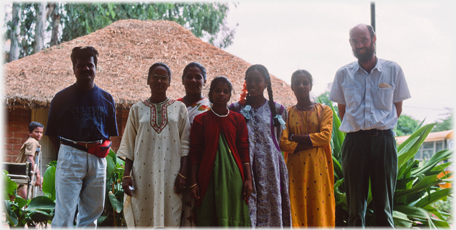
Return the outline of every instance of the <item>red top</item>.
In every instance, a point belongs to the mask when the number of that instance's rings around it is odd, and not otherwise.
[[[242,164],[242,162],[250,162],[249,157],[249,153],[248,132],[245,119],[241,114],[231,111],[227,117],[218,117],[211,111],[207,111],[196,116],[191,127],[191,137],[190,150],[189,154],[192,165],[199,165],[199,168],[197,178],[197,182],[200,188],[200,199],[196,201],[196,205],[199,206],[206,193],[211,177],[218,148],[219,137],[221,132],[223,133],[239,169],[244,182],[244,174]]]

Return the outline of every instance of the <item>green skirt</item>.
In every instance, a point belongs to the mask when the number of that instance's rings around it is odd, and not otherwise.
[[[196,208],[196,222],[197,226],[210,226],[243,227],[251,227],[248,206],[242,198],[243,182],[241,174],[224,136],[220,133],[218,149],[210,182],[206,193],[200,206]]]

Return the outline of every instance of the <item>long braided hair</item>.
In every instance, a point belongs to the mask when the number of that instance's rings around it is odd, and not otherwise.
[[[277,112],[275,106],[275,104],[273,98],[273,94],[271,80],[269,73],[266,67],[260,64],[256,64],[251,66],[246,70],[245,76],[245,80],[250,72],[255,70],[259,72],[263,77],[267,85],[267,89],[269,98],[268,103],[272,115],[273,121],[273,125],[276,126],[280,126],[280,124],[278,118],[276,118]],[[250,96],[247,91],[246,82],[244,82],[244,85],[243,92],[240,99],[240,104],[245,105],[249,105],[250,103]]]

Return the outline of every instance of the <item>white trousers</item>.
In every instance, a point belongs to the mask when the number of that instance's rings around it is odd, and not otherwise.
[[[55,215],[52,221],[52,228],[73,227],[74,218],[77,206],[78,213],[76,222],[78,227],[96,227],[98,218],[102,213],[104,206],[105,198],[106,176],[106,159],[97,157],[84,151],[77,149],[73,147],[61,144],[59,152],[55,178],[56,188],[56,198]]]

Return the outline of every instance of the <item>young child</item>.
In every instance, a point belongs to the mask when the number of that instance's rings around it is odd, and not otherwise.
[[[16,161],[18,163],[24,163],[28,161],[31,162],[32,171],[35,172],[36,177],[35,186],[39,186],[41,191],[42,185],[42,179],[38,168],[35,169],[35,160],[36,156],[38,156],[41,151],[41,146],[39,143],[43,135],[43,131],[44,127],[41,123],[32,121],[29,125],[29,137],[26,142],[22,145],[20,153]],[[17,194],[23,198],[27,200],[27,194],[28,186],[20,185],[17,190]]]

